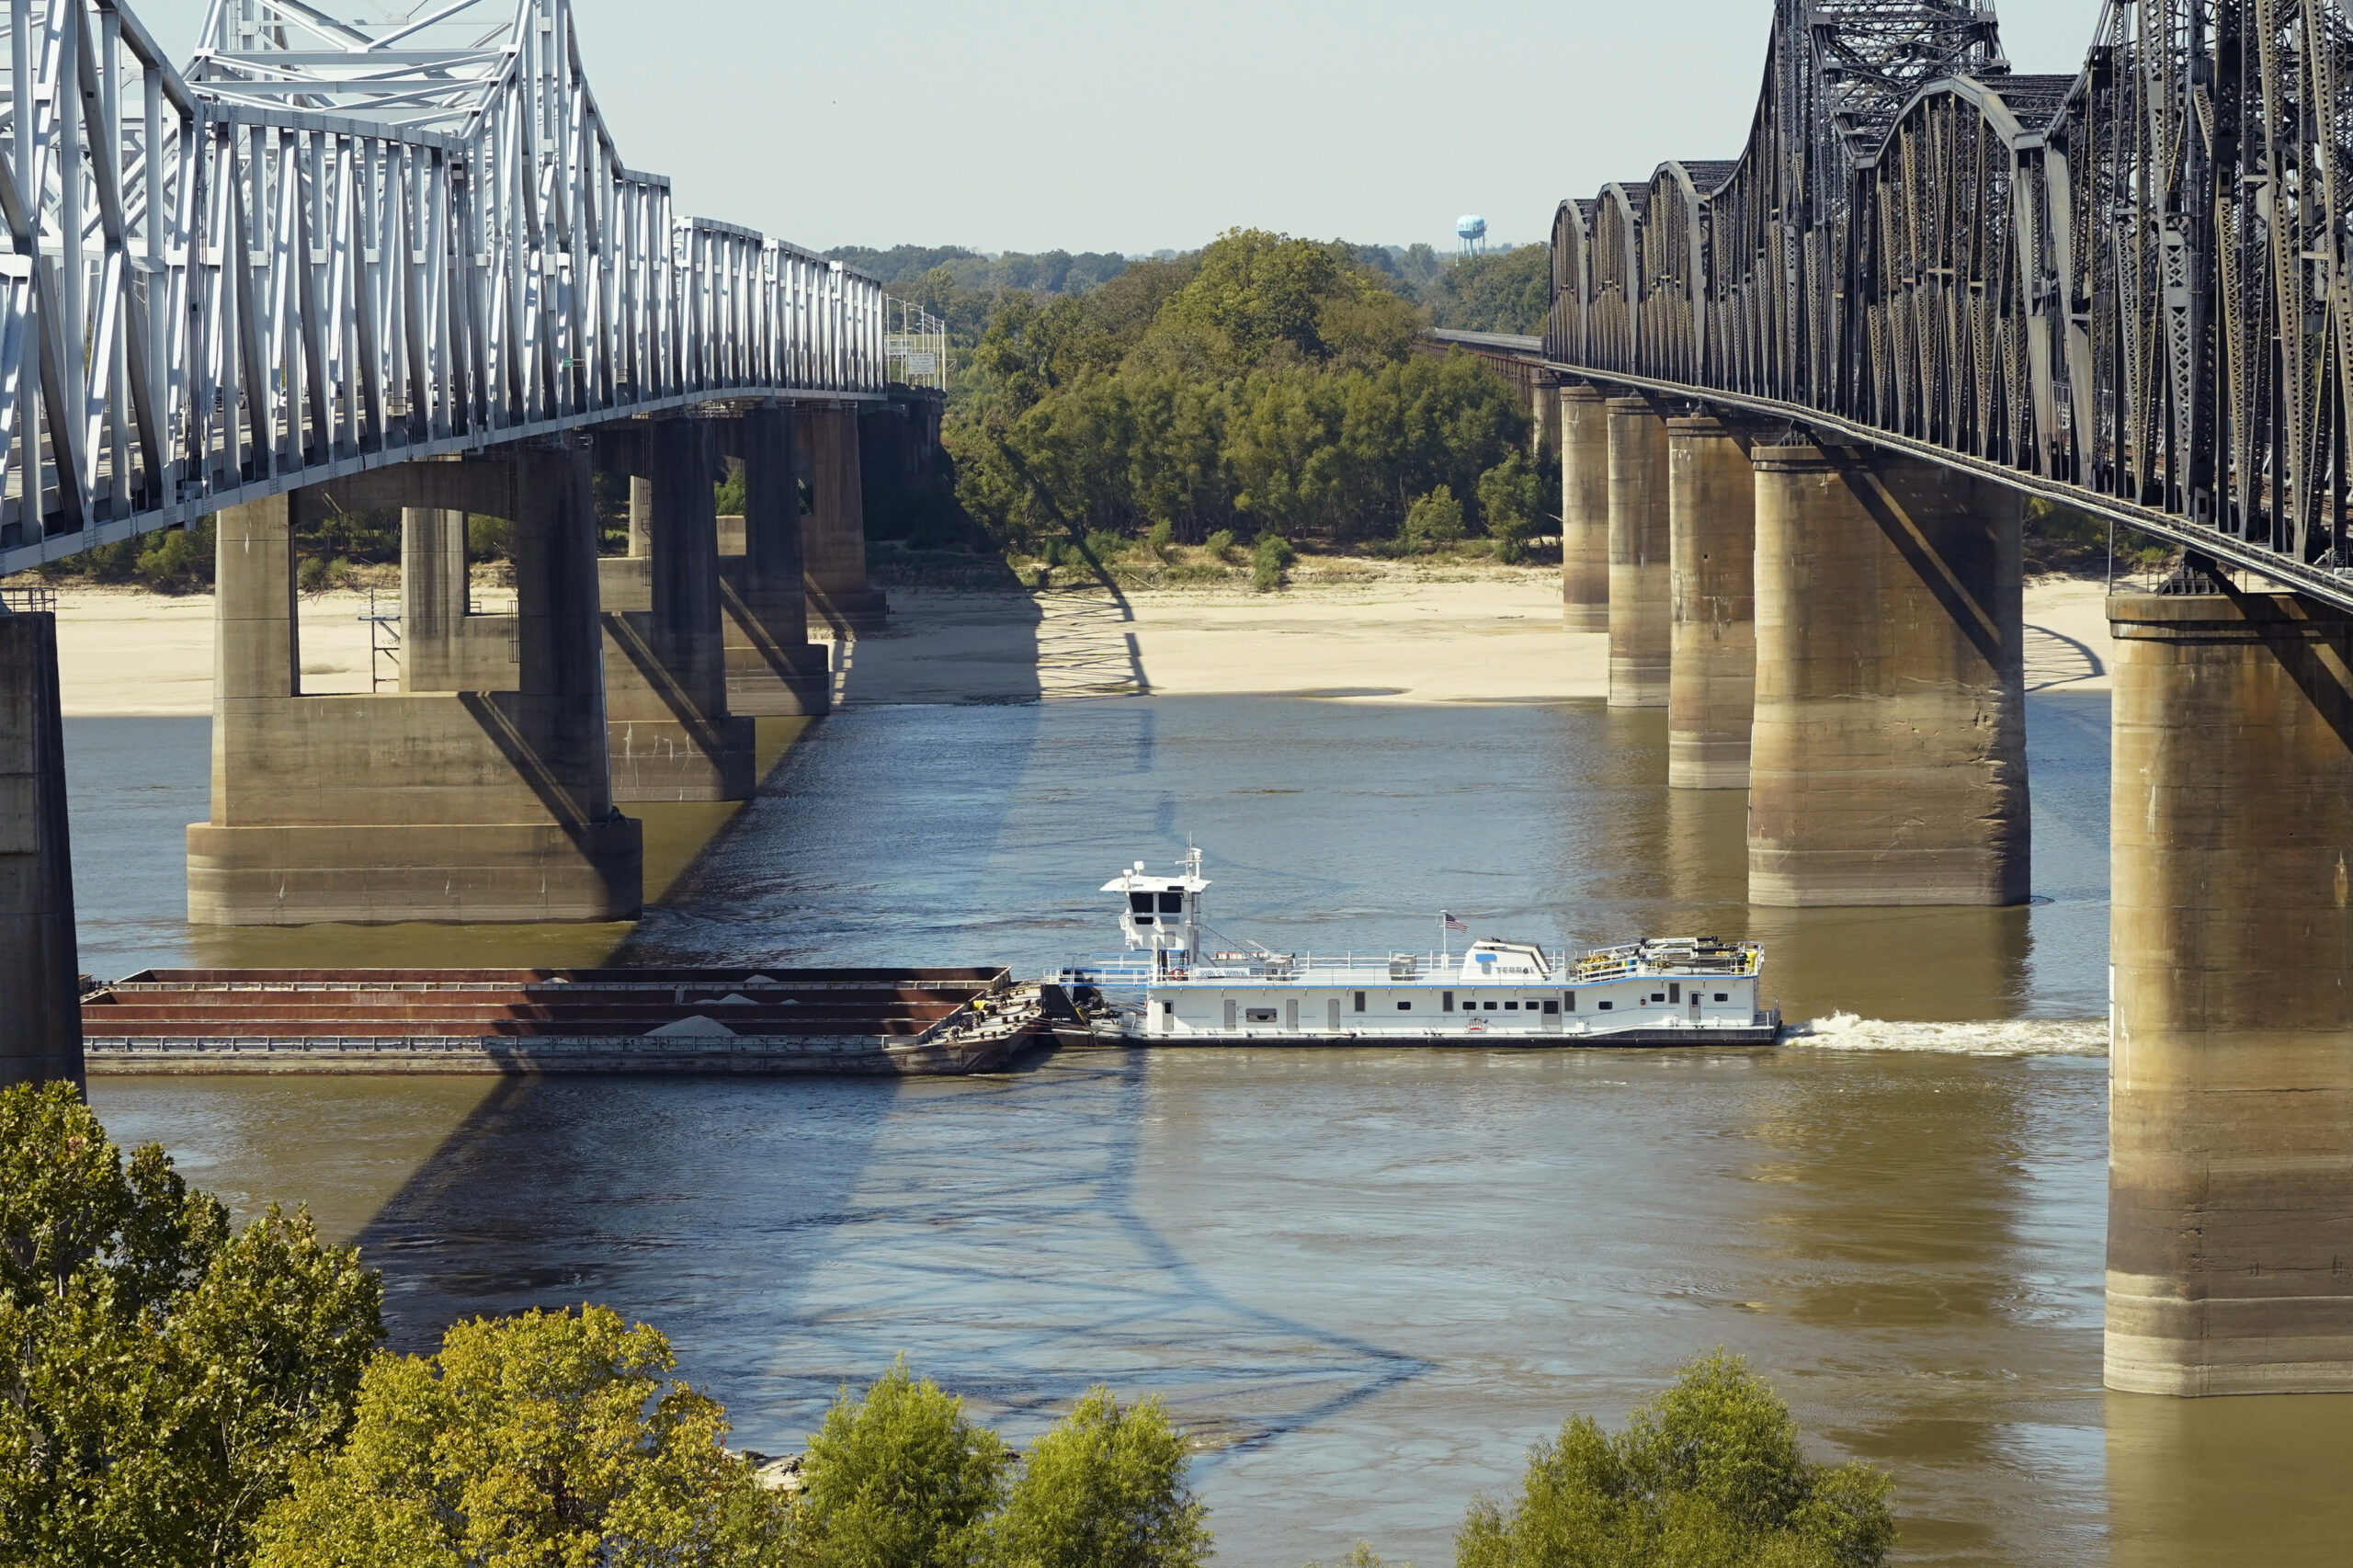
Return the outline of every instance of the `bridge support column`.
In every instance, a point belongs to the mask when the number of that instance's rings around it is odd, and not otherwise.
[[[2182,1395],[2353,1391],[2353,918],[2347,868],[2353,852],[2353,618],[2286,595],[2121,595],[2109,601],[2116,647],[2111,816],[2113,996],[2105,1381],[2113,1389]]]
[[[2029,799],[2024,751],[2020,505],[2014,492],[1940,466],[1829,448],[1755,448],[1756,654],[1749,831],[1750,902],[1767,905],[2015,904],[2029,897]]]
[[[1562,470],[1563,579],[1564,628],[1571,632],[1607,633],[1609,630],[1609,462],[1608,399],[1594,387],[1579,384],[1563,386],[1559,392]]]
[[[1558,385],[1554,378],[1548,373],[1531,377],[1529,399],[1532,420],[1531,439],[1532,456],[1540,469],[1544,460],[1557,454],[1561,448],[1561,408]]]
[[[823,714],[830,708],[830,648],[807,640],[808,610],[801,509],[792,439],[794,417],[784,405],[753,409],[733,423],[733,441],[744,465],[745,498],[743,552],[721,557],[728,707],[733,713],[758,717]]]
[[[690,418],[655,420],[644,435],[651,506],[648,557],[601,559],[598,568],[604,630],[604,679],[614,800],[626,802],[737,801],[750,798],[756,787],[754,723],[731,712],[728,703],[728,663],[722,631],[714,483],[719,469],[713,422]]]
[[[811,620],[831,627],[836,633],[880,629],[887,618],[887,598],[868,585],[858,410],[850,408],[804,410],[798,415],[797,439],[807,455],[813,511],[803,521],[803,548]]]
[[[400,689],[411,692],[514,689],[517,683],[517,653],[512,615],[477,616],[472,615],[466,512],[434,508],[404,508]]]
[[[1743,430],[1716,417],[1675,418],[1668,423],[1672,613],[1667,778],[1670,789],[1746,790],[1756,672],[1755,579],[1755,474],[1749,457],[1750,438]]]
[[[494,459],[404,464],[338,484],[347,505],[393,505],[503,517],[512,521],[517,591],[513,690],[303,697],[294,610],[292,532],[297,509],[324,505],[319,490],[301,491],[219,513],[211,818],[188,828],[189,919],[196,924],[278,926],[319,923],[607,921],[634,917],[642,901],[641,827],[612,810],[597,651],[594,508],[585,449],[533,447]]]
[[[12,612],[0,604],[0,1086],[26,1081],[83,1080],[77,954],[54,616],[44,612]]]
[[[1609,706],[1619,708],[1665,708],[1669,703],[1672,642],[1671,540],[1666,421],[1647,398],[1627,397],[1608,402]]]

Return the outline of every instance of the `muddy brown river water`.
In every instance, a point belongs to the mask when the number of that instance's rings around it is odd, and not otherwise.
[[[205,730],[200,720],[71,722],[85,969],[117,974],[150,962],[628,960],[1048,963],[1106,945],[1101,881],[1129,859],[1172,859],[1190,834],[1209,851],[1213,922],[1282,949],[1427,946],[1443,906],[1483,934],[1574,943],[1698,929],[1767,941],[1771,994],[1815,1029],[1776,1051],[1518,1053],[1495,1051],[1067,1052],[988,1080],[881,1083],[99,1080],[93,1097],[119,1138],[165,1142],[189,1175],[243,1208],[302,1199],[385,1272],[395,1342],[419,1348],[457,1315],[596,1299],[663,1326],[754,1448],[792,1449],[842,1382],[869,1378],[899,1351],[1021,1440],[1091,1381],[1163,1394],[1204,1444],[1195,1471],[1225,1562],[1291,1568],[1357,1540],[1436,1568],[1472,1494],[1513,1486],[1529,1444],[1575,1412],[1614,1422],[1688,1358],[1721,1345],[1747,1355],[1789,1394],[1824,1457],[1862,1456],[1896,1471],[1906,1561],[1935,1563],[2340,1564],[2353,1558],[2353,1399],[2170,1401],[2103,1393],[2098,1381],[2105,1138],[2106,699],[2031,699],[2037,906],[2004,912],[1765,912],[1742,903],[1740,797],[1667,795],[1659,716],[1567,707],[1415,708],[1296,699],[1190,699],[854,711],[770,739],[779,766],[748,808],[652,814],[677,884],[637,930],[335,930],[198,937],[178,921],[178,828],[202,812]]]

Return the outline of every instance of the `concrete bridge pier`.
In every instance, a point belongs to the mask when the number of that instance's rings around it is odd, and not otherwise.
[[[813,510],[803,520],[803,550],[811,625],[830,628],[835,635],[880,629],[887,620],[888,598],[868,584],[858,414],[855,407],[799,409],[794,440],[805,458]]]
[[[1668,785],[1683,790],[1745,790],[1748,786],[1756,666],[1755,583],[1755,472],[1748,454],[1754,439],[1739,426],[1716,416],[1670,419],[1668,443],[1671,578],[1671,665],[1668,707]]]
[[[2353,617],[2293,597],[2234,591],[2211,594],[2116,596],[2108,608],[2117,642],[2111,816],[2113,983],[2105,1381],[2114,1390],[2188,1395],[2353,1391]]]
[[[54,616],[46,612],[12,611],[0,601],[0,1085],[61,1079],[83,1082],[77,954]]]
[[[1622,396],[1607,403],[1609,676],[1608,704],[1619,708],[1665,708],[1669,705],[1672,648],[1672,576],[1666,419],[1648,398]]]
[[[515,689],[519,683],[519,656],[513,614],[473,615],[469,574],[468,515],[457,509],[403,508],[402,559],[401,690],[414,692]]]
[[[1607,633],[1609,630],[1609,461],[1608,399],[1589,384],[1570,384],[1559,389],[1559,412],[1562,476],[1563,625],[1571,632]]]
[[[2029,798],[2024,748],[2020,503],[2014,491],[1938,465],[1838,449],[1782,446],[1755,448],[1756,648],[1749,829],[1750,902],[1766,905],[2016,904],[2029,896]]]
[[[1557,378],[1552,374],[1540,372],[1532,376],[1529,382],[1529,403],[1531,417],[1531,457],[1540,468],[1543,462],[1556,455],[1561,448],[1561,405]]]
[[[604,921],[633,917],[642,901],[640,825],[612,809],[597,655],[594,509],[585,449],[554,443],[509,449],[494,459],[407,463],[336,483],[342,504],[502,517],[512,521],[518,612],[512,619],[512,688],[311,697],[301,693],[294,590],[294,525],[299,509],[324,506],[323,486],[229,508],[217,515],[216,662],[210,818],[188,829],[189,918],[198,925],[272,926],[320,923]]]
[[[800,496],[792,439],[795,420],[789,407],[772,404],[751,409],[722,426],[725,442],[743,465],[745,496],[741,552],[722,551],[720,561],[728,708],[732,713],[752,717],[814,715],[829,711],[831,692],[830,647],[808,642],[809,616]]]
[[[756,786],[754,722],[730,710],[713,487],[721,471],[713,421],[689,417],[657,419],[637,432],[648,494],[647,556],[601,559],[597,564],[602,617],[605,695],[614,800],[625,802],[749,800]]]

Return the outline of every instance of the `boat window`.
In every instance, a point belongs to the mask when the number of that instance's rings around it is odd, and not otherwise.
[[[1542,1005],[1542,1010],[1548,1016],[1557,1014],[1559,1007],[1558,1003],[1548,998]]]
[[[1671,1003],[1680,1004],[1681,996],[1681,989],[1679,983],[1670,983],[1666,999]]]
[[[1154,909],[1154,895],[1148,892],[1133,892],[1129,894],[1131,912],[1138,915],[1151,915]]]
[[[1181,891],[1165,891],[1159,894],[1159,913],[1166,915],[1180,915],[1182,911],[1182,903],[1183,895]]]
[[[1514,1000],[1506,1001],[1504,1005],[1505,1010],[1518,1010],[1519,1006],[1518,1001]]]
[[[1359,1013],[1366,1011],[1366,993],[1362,991],[1358,991],[1353,994],[1353,1011]]]
[[[1277,1021],[1277,1011],[1272,1008],[1252,1008],[1246,1010],[1245,1016],[1248,1022],[1256,1024],[1271,1024]]]
[[[1174,1011],[1174,1003],[1169,1001],[1164,1001],[1160,1004],[1163,1017],[1173,1017]]]
[[[1397,1003],[1398,1011],[1409,1011],[1412,1007],[1411,1000],[1402,1000]]]
[[[1598,1004],[1599,1010],[1611,1010],[1614,1005],[1611,1001],[1604,1000]]]
[[[1718,1003],[1723,1003],[1729,1000],[1728,994],[1723,993],[1714,993],[1712,1000]]]
[[[1664,993],[1655,993],[1649,995],[1649,1000],[1655,1003],[1662,1003],[1667,1000]]]
[[[1483,1010],[1496,1010],[1498,1004],[1493,1000],[1487,1000],[1483,1005]]]

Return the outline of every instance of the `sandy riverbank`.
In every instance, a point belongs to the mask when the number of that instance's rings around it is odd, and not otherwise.
[[[1144,692],[1164,695],[1274,694],[1387,702],[1546,702],[1607,696],[1607,638],[1562,630],[1557,579],[1549,570],[1489,568],[1450,579],[1436,574],[1304,585],[1274,596],[1228,590],[1059,590],[1027,596],[893,589],[892,629],[836,651],[836,698],[847,705],[1023,701]],[[212,598],[84,588],[59,595],[63,708],[70,716],[198,715],[210,711],[213,663]],[[2107,689],[2111,658],[2099,582],[2052,578],[2027,589],[2029,688]],[[319,694],[370,690],[371,660],[366,595],[334,592],[300,602],[301,660],[305,690]]]

